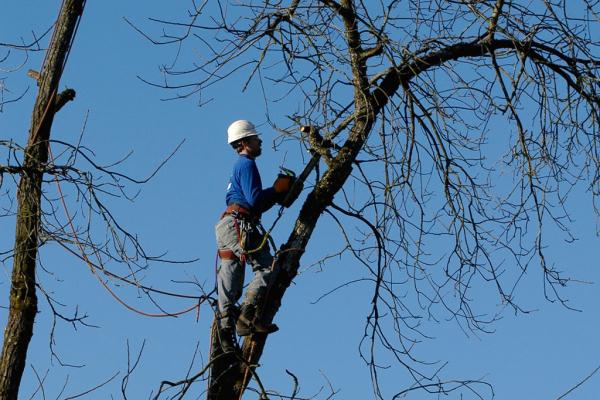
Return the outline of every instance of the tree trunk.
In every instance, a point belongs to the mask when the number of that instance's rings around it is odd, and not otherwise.
[[[48,142],[54,115],[59,105],[56,102],[58,86],[79,18],[83,10],[85,0],[65,0],[61,9],[42,69],[38,83],[39,91],[34,107],[28,141],[25,153],[22,173],[17,194],[18,204],[9,313],[0,361],[0,400],[16,400],[25,364],[27,349],[33,333],[33,324],[37,312],[36,281],[35,273],[41,215],[41,198],[44,169],[48,159]]]
[[[365,58],[361,56],[363,52],[353,2],[348,0],[342,0],[338,11],[345,25],[345,35],[352,67],[354,90],[355,119],[348,138],[323,176],[317,183],[303,205],[292,232],[287,242],[280,250],[280,254],[275,265],[276,275],[270,286],[268,295],[262,311],[264,319],[270,322],[279,309],[284,295],[298,271],[301,256],[304,252],[309,240],[321,214],[332,202],[335,194],[340,190],[352,172],[352,165],[371,131],[375,119],[381,108],[370,91]],[[216,381],[211,380],[207,396],[208,400],[241,399],[243,394],[259,363],[267,338],[266,334],[255,334],[246,338],[242,346],[241,360],[234,367],[225,365],[227,372],[223,369],[223,364],[213,364],[211,371],[212,377],[224,375],[222,380]]]
[[[301,256],[305,249],[321,214],[331,203],[335,194],[339,191],[352,171],[352,163],[372,128],[374,120],[372,116],[364,120],[358,121],[352,130],[351,137],[357,138],[352,146],[348,146],[341,150],[337,157],[309,195],[303,205],[292,232],[286,244],[281,247],[279,257],[275,265],[276,276],[272,283],[262,311],[266,322],[271,322],[280,307],[284,295],[298,271]],[[245,338],[239,357],[219,358],[222,354],[217,341],[213,337],[211,359],[213,363],[211,367],[211,377],[207,394],[207,400],[240,400],[259,363],[267,338],[267,334],[254,334]]]

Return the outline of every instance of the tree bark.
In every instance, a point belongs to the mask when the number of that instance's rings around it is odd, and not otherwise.
[[[269,316],[268,323],[277,312],[284,295],[297,273],[301,256],[305,250],[312,233],[322,212],[331,204],[333,198],[351,174],[353,163],[364,144],[375,122],[390,99],[403,89],[407,88],[413,78],[428,70],[460,59],[491,56],[498,50],[512,51],[524,56],[529,60],[550,69],[564,80],[568,86],[591,104],[598,104],[598,98],[586,92],[578,82],[579,73],[567,57],[547,45],[530,40],[495,39],[493,33],[503,1],[497,0],[489,30],[490,34],[470,42],[462,42],[423,52],[411,59],[401,60],[385,72],[377,82],[369,83],[365,59],[379,51],[377,46],[370,50],[363,50],[352,0],[333,1],[323,0],[322,3],[335,10],[343,21],[349,61],[352,71],[352,82],[354,89],[354,110],[347,123],[343,122],[338,129],[352,126],[348,138],[335,157],[329,164],[329,168],[306,199],[287,243],[283,246],[275,267],[277,272],[262,313]],[[211,365],[211,377],[207,400],[222,400],[241,399],[244,391],[258,366],[267,338],[265,334],[256,334],[245,338],[239,357],[226,360],[220,359]],[[212,359],[220,355],[219,343],[213,341]],[[544,54],[550,55],[562,60],[565,64],[552,62]]]
[[[28,346],[33,333],[33,325],[37,311],[36,280],[35,276],[41,218],[41,204],[42,182],[45,166],[48,160],[48,142],[55,112],[62,104],[57,103],[57,89],[78,22],[84,8],[85,0],[65,0],[59,14],[56,25],[42,68],[39,84],[39,90],[33,111],[28,141],[24,157],[23,170],[17,193],[18,204],[9,313],[0,360],[0,400],[16,400],[25,364]]]
[[[346,39],[352,72],[354,89],[355,119],[348,138],[336,156],[331,162],[329,168],[318,182],[304,203],[288,241],[280,250],[280,254],[274,267],[276,273],[262,310],[263,318],[270,322],[280,307],[282,298],[296,275],[300,264],[300,259],[305,250],[309,240],[321,214],[331,203],[335,194],[340,190],[352,172],[352,165],[370,133],[377,114],[381,108],[376,107],[375,99],[370,90],[365,59],[362,55],[361,38],[358,30],[353,2],[348,0],[343,0],[336,10],[344,22]],[[242,346],[242,353],[237,363],[232,362],[215,364],[211,369],[211,377],[220,377],[210,381],[207,400],[241,399],[245,389],[253,375],[262,354],[267,338],[267,334],[254,334],[245,339]]]

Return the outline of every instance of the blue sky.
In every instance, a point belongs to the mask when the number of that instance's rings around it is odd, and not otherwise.
[[[77,90],[77,97],[55,119],[53,139],[75,142],[84,128],[83,144],[93,150],[99,162],[109,164],[134,151],[121,169],[134,177],[146,176],[183,140],[182,148],[141,191],[133,203],[124,199],[106,199],[122,225],[137,233],[148,252],[179,260],[198,259],[190,264],[155,264],[144,274],[144,283],[168,290],[197,294],[195,285],[175,282],[198,281],[210,290],[214,281],[214,225],[224,205],[224,191],[234,155],[226,143],[226,127],[233,119],[248,118],[262,127],[265,141],[264,155],[258,160],[265,184],[271,181],[281,164],[300,171],[302,157],[291,143],[272,151],[269,145],[276,135],[269,129],[259,87],[252,85],[242,94],[238,78],[216,85],[207,96],[215,99],[199,108],[197,98],[178,101],[160,101],[169,94],[140,82],[137,76],[160,80],[159,65],[169,63],[176,51],[172,48],[152,46],[128,26],[123,17],[142,24],[147,17],[169,18],[185,14],[187,1],[168,2],[88,2],[61,85]],[[517,291],[521,304],[532,313],[515,316],[506,308],[491,334],[465,334],[454,321],[423,321],[431,338],[420,344],[415,353],[425,361],[438,362],[448,379],[483,379],[493,384],[496,399],[555,399],[600,365],[600,344],[596,338],[600,326],[597,252],[597,220],[587,193],[575,192],[568,205],[574,220],[573,229],[579,240],[567,244],[550,231],[547,251],[549,259],[583,282],[572,284],[565,292],[576,312],[544,300],[539,271],[532,267]],[[145,399],[164,380],[179,380],[185,376],[197,344],[200,350],[193,368],[198,369],[207,356],[211,309],[205,306],[200,311],[177,318],[147,318],[123,309],[98,283],[83,263],[51,243],[41,250],[42,265],[51,273],[40,271],[37,276],[44,288],[66,306],[64,313],[80,312],[89,315],[88,322],[100,328],[73,327],[58,322],[55,348],[65,363],[85,364],[85,368],[60,367],[49,351],[50,312],[42,297],[20,396],[26,400],[38,387],[35,373],[44,378],[45,398],[56,398],[67,381],[60,399],[85,391],[120,371],[116,379],[86,398],[121,398],[120,385],[127,362],[127,342],[134,354],[146,341],[141,363],[129,380],[128,398]],[[369,371],[357,354],[373,288],[363,282],[351,285],[317,302],[322,295],[345,282],[365,276],[361,266],[348,257],[332,258],[322,267],[308,266],[344,245],[331,218],[323,216],[302,260],[304,267],[287,294],[276,320],[281,330],[269,338],[260,373],[265,386],[283,392],[293,387],[285,368],[299,376],[303,397],[317,393],[332,384],[341,399],[372,398]],[[0,73],[5,85],[14,95],[30,88],[21,101],[6,105],[0,116],[0,137],[25,144],[36,87],[24,72],[40,67],[42,52],[30,53],[28,59],[14,51]],[[59,2],[8,1],[0,18],[0,42],[27,41],[50,26],[58,10]],[[395,365],[381,372],[384,392],[390,395],[411,384],[402,368]],[[297,98],[287,98],[269,110],[277,123],[286,123],[285,117],[299,107]],[[565,399],[594,399],[600,388],[600,375],[595,376]],[[287,237],[300,202],[286,212],[274,234],[278,245]],[[139,309],[155,312],[153,305],[130,288],[116,287],[116,291]],[[0,251],[11,248],[15,222],[10,218],[0,219]],[[0,267],[0,306],[7,306],[11,263],[10,259]],[[163,305],[172,311],[191,306],[189,302],[161,299]],[[198,398],[203,388],[200,383],[189,398]],[[416,392],[407,398],[426,399],[425,394]],[[3,70],[26,63],[14,73]],[[1,308],[2,327],[8,310]],[[71,191],[72,213],[77,211]],[[7,178],[3,189],[12,187]],[[273,215],[265,217],[268,226]],[[39,390],[35,399],[44,398]]]

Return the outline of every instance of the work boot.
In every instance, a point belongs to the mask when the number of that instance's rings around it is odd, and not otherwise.
[[[242,306],[241,311],[236,324],[236,329],[239,336],[247,336],[253,333],[273,333],[279,330],[278,326],[272,323],[266,324],[256,317],[256,305],[250,304],[246,304]]]
[[[219,341],[223,352],[225,353],[234,352],[236,348],[236,341],[235,334],[233,328],[228,327],[224,328],[221,328],[217,330],[219,337]]]

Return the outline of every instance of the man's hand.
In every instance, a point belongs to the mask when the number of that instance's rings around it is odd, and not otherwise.
[[[273,187],[276,193],[280,195],[282,194],[285,195],[289,192],[295,180],[295,176],[286,174],[279,174],[274,182]]]
[[[291,205],[298,197],[303,188],[303,183],[297,180],[295,176],[288,174],[279,174],[273,185],[277,198],[276,202],[281,205],[287,208],[291,206]]]
[[[287,208],[291,206],[299,196],[303,189],[304,183],[302,180],[298,180],[294,177],[294,181],[290,189],[286,195],[279,204]]]

